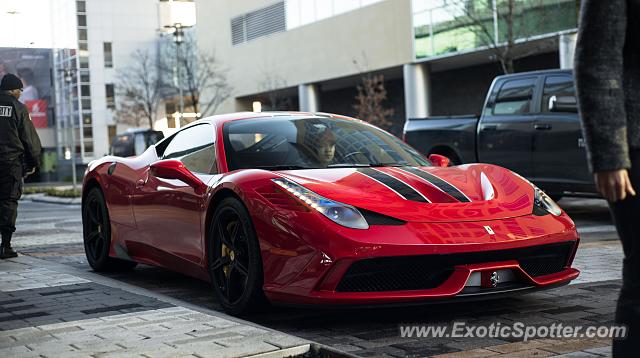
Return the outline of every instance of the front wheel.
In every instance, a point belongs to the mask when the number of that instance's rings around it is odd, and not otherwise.
[[[259,245],[249,214],[243,204],[237,199],[231,197],[223,200],[215,211],[210,227],[208,238],[208,254],[209,272],[213,286],[214,294],[226,312],[235,315],[257,310],[266,302],[262,289],[263,281],[263,271]]]
[[[96,271],[115,271],[133,269],[137,264],[136,262],[128,261],[109,257],[110,244],[111,240],[110,223],[108,211],[103,194],[99,188],[92,188],[86,196],[82,211],[83,230],[84,248],[88,263]]]

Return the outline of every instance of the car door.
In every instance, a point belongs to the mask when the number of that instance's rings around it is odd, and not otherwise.
[[[501,83],[496,83],[496,94],[489,99],[478,127],[478,156],[479,162],[495,164],[507,168],[527,177],[533,175],[532,164],[532,129],[534,118],[532,114],[537,76],[508,79]]]
[[[164,179],[156,176],[148,169],[138,181],[134,198],[134,211],[141,240],[145,243],[146,249],[154,253],[152,259],[159,264],[181,270],[189,270],[184,264],[202,265],[204,251],[201,227],[206,191],[201,191],[178,179]],[[185,167],[204,183],[210,182],[217,172],[214,128],[211,124],[205,123],[186,128],[175,134],[159,156],[163,159],[173,159],[181,161]]]
[[[582,134],[580,121],[577,111],[574,82],[570,73],[564,74],[545,75],[541,103],[541,113],[537,115],[534,125],[534,143],[533,154],[534,180],[544,189],[551,192],[574,191],[586,191],[587,187],[593,184],[592,176],[588,169],[584,140]]]

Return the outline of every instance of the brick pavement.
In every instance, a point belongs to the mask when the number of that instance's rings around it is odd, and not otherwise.
[[[138,288],[127,290],[125,285],[89,272],[80,273],[83,277],[76,276],[60,265],[26,256],[0,261],[0,292],[0,357],[212,357],[241,357],[257,355],[272,357],[284,357],[308,354],[311,346],[309,341],[231,317],[215,311],[195,309],[164,300],[160,296]],[[93,282],[92,277],[101,282]]]
[[[276,330],[361,356],[374,357],[417,357],[450,354],[444,357],[503,356],[548,356],[561,355],[585,357],[610,356],[609,341],[600,339],[556,340],[535,340],[536,344],[527,345],[515,339],[475,338],[454,339],[450,338],[413,339],[400,337],[398,325],[402,323],[431,324],[449,324],[454,321],[465,321],[478,325],[499,322],[506,324],[522,321],[528,324],[550,324],[557,321],[566,324],[595,325],[612,323],[615,302],[620,283],[621,248],[617,241],[597,241],[599,232],[607,230],[605,212],[600,213],[595,225],[588,221],[588,211],[581,209],[586,217],[581,219],[591,232],[591,239],[599,242],[583,242],[578,252],[575,264],[582,272],[581,276],[570,285],[557,289],[512,298],[470,303],[443,304],[433,306],[335,311],[312,309],[277,308],[272,311],[248,317],[253,322]],[[39,206],[22,205],[33,214],[19,216],[19,228],[28,225],[28,235],[18,231],[16,245],[19,251],[53,262],[62,263],[72,271],[65,272],[83,278],[88,268],[83,253],[78,207],[60,205],[60,210],[51,210],[52,205],[38,204]],[[142,291],[169,298],[162,301],[176,305],[186,305],[195,310],[220,310],[219,306],[212,298],[207,284],[158,268],[141,265],[130,273],[100,275],[101,279],[110,280],[124,286],[130,285]],[[126,290],[138,294],[142,292]]]

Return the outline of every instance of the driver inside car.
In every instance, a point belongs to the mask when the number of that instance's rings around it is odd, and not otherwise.
[[[315,149],[315,154],[321,166],[325,167],[329,165],[334,158],[335,152],[336,138],[332,130],[326,127],[324,131],[320,133],[317,139],[317,146],[313,149]]]

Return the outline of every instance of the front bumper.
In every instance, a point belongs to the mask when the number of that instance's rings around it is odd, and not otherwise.
[[[454,223],[410,223],[400,226],[380,226],[365,230],[341,229],[329,232],[326,225],[315,227],[313,221],[307,221],[305,226],[296,232],[313,249],[303,267],[301,257],[293,255],[276,267],[285,267],[290,277],[284,282],[277,282],[278,275],[267,277],[269,264],[265,261],[265,294],[273,302],[290,304],[337,305],[368,305],[439,301],[445,299],[520,292],[565,284],[578,277],[579,271],[571,267],[579,239],[573,223],[566,215],[559,217],[547,216],[539,217],[530,216],[489,221]],[[469,287],[470,277],[477,272],[484,276],[500,270],[510,270],[516,279],[509,282],[498,282],[495,286]],[[394,271],[377,264],[386,260],[395,260],[399,262],[413,262],[414,273],[403,274],[402,265]],[[527,257],[528,253],[544,256],[560,249],[565,251],[549,268],[549,262],[537,262]],[[386,276],[377,283],[375,277],[366,277],[368,273]],[[373,264],[352,272],[354,267],[377,261]],[[493,228],[494,234],[489,234],[485,226]],[[394,276],[402,283],[393,285]],[[401,236],[404,240],[392,240]],[[424,279],[431,274],[435,277]]]

